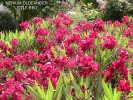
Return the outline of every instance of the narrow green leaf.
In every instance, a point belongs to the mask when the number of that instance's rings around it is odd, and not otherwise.
[[[54,89],[53,88],[52,82],[49,80],[47,92],[46,96],[47,98],[47,100],[52,100],[53,96]]]
[[[58,100],[61,100],[62,94],[62,88],[61,86],[57,97]],[[53,99],[56,100],[56,98]]]
[[[128,78],[130,82],[130,85],[133,86],[133,81],[132,77],[130,73],[128,73]]]
[[[28,91],[35,96],[37,100],[43,100],[40,95],[39,95],[37,91],[34,90],[31,86],[27,86]]]
[[[105,95],[107,96],[108,100],[114,100],[112,98],[111,91],[109,91],[109,89],[107,85],[104,81],[105,80],[102,80],[102,84],[104,89]]]
[[[56,56],[54,57],[58,57],[58,55],[57,51],[53,48],[52,49],[52,53]]]

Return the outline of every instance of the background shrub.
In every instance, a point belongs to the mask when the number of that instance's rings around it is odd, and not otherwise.
[[[131,16],[133,16],[133,1],[132,0],[128,0],[128,14]]]
[[[10,15],[10,13],[2,11],[0,13],[0,31],[10,31],[8,30],[15,31],[13,30],[17,29],[17,23],[14,18]]]
[[[92,21],[96,19],[97,18],[101,17],[100,14],[101,12],[97,9],[99,8],[94,8],[93,3],[89,3],[85,5],[83,3],[81,9],[81,10],[88,21]]]
[[[104,13],[103,18],[105,20],[120,20],[123,16],[128,14],[128,8],[127,10],[128,6],[128,2],[125,0],[107,0],[107,4],[106,9]]]
[[[92,3],[94,8],[97,8],[98,6],[97,0],[81,0],[79,1],[85,4]]]

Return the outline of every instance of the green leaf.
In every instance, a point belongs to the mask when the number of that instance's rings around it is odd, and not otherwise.
[[[57,51],[53,48],[52,49],[52,53],[56,56],[54,57],[58,57],[58,55]]]
[[[107,96],[108,100],[113,100],[111,91],[109,89],[107,85],[104,81],[105,80],[102,80],[102,84],[104,89],[105,95]]]
[[[35,83],[37,85],[35,85],[37,89],[39,94],[40,94],[42,99],[45,99],[45,96],[44,89],[42,89],[43,87],[41,89],[40,85],[39,87],[36,81]]]
[[[133,86],[133,81],[132,77],[130,73],[128,73],[128,78],[130,82],[130,85]]]
[[[71,71],[70,72],[70,76],[71,80],[74,80],[74,77]]]
[[[64,87],[63,88],[64,99],[69,100],[73,100],[71,95],[70,95],[68,90]]]
[[[62,94],[62,88],[61,86],[57,97],[58,100],[61,100]],[[56,98],[53,99],[56,100]]]
[[[39,95],[37,91],[34,91],[36,90],[31,87],[31,86],[27,86],[27,90],[33,95],[35,96],[37,100],[45,100],[43,99],[42,99],[40,95]]]
[[[47,100],[52,100],[53,96],[54,89],[53,88],[52,82],[49,80],[47,92],[46,96],[47,98]]]
[[[72,79],[72,83],[74,88],[76,92],[76,96],[78,96],[82,95],[81,89],[80,88],[74,79],[73,81]]]
[[[129,53],[133,55],[133,49],[127,49]]]
[[[113,100],[120,100],[121,96],[121,93],[118,91],[117,90],[115,87],[113,95]]]
[[[57,84],[55,93],[54,94],[53,99],[55,99],[59,93],[61,91],[63,91],[59,89],[62,88],[62,83],[63,79],[62,81],[62,76],[63,70],[60,74],[60,76],[59,76]]]

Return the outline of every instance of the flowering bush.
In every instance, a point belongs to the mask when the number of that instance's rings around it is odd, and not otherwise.
[[[133,47],[132,43],[133,39],[133,25],[130,20],[126,15],[122,19],[122,23],[118,21],[111,21],[105,22],[100,19],[96,19],[93,23],[83,22],[78,22],[76,26],[73,26],[73,20],[67,15],[61,13],[56,16],[58,17],[52,19],[48,18],[45,20],[39,17],[35,17],[32,22],[26,21],[21,23],[20,26],[22,30],[21,32],[16,31],[15,33],[10,32],[6,34],[2,33],[0,35],[0,100],[28,100],[32,99],[37,100],[77,100],[88,100],[92,98],[96,100],[103,99],[111,100],[113,99],[109,96],[113,96],[114,100],[118,100],[123,97],[124,98],[131,98],[131,94],[133,96],[132,87],[133,86],[131,76],[129,78],[129,72],[132,76],[133,56]],[[117,93],[117,97],[112,94]],[[108,90],[111,88],[113,90]]]

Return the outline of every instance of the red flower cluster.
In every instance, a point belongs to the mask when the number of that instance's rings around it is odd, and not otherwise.
[[[21,25],[19,25],[24,32],[27,28],[31,27],[30,26],[30,22],[26,21],[21,23],[19,24]]]
[[[100,19],[96,19],[93,24],[93,30],[98,32],[103,31],[104,31],[104,21]]]
[[[73,22],[73,20],[68,16],[62,13],[60,13],[56,16],[58,17],[53,19],[53,24],[54,22],[57,28],[65,26],[69,27],[67,26],[70,26]]]
[[[90,75],[92,75],[96,72],[98,71],[98,66],[100,66],[96,63],[94,63],[93,58],[89,56],[85,56],[83,57],[79,57],[78,63],[78,67],[79,66],[81,70],[79,71],[81,76],[83,75],[85,78]]]
[[[49,33],[47,29],[43,28],[38,28],[35,32],[35,36],[44,36],[48,34]]]
[[[127,24],[129,21],[129,20],[128,16],[123,16],[122,21],[122,22]]]
[[[117,47],[117,43],[116,40],[114,36],[103,36],[104,42],[100,44],[103,49],[113,49],[116,45]]]
[[[17,81],[16,82],[14,78],[9,78],[11,79],[7,79],[5,84],[0,84],[0,88],[1,86],[0,90],[1,90],[0,93],[2,90],[2,93],[0,95],[1,100],[9,100],[9,98],[7,97],[11,96],[11,99],[14,100],[22,100],[23,97],[22,96],[24,92],[24,89],[23,84]]]
[[[81,40],[80,45],[81,50],[80,48],[80,50],[84,51],[92,49],[95,49],[94,40],[94,38],[85,37],[85,39],[83,40]]]
[[[34,22],[32,23],[38,26],[40,26],[42,24],[43,20],[43,18],[39,17],[35,17],[32,21]]]
[[[118,89],[119,91],[123,91],[127,93],[130,92],[128,91],[132,89],[130,86],[130,85],[129,81],[120,80],[118,84]]]
[[[125,64],[128,58],[128,53],[125,49],[121,49],[119,53],[120,58],[118,58],[118,60],[113,61],[110,66],[109,66],[107,70],[105,70],[102,72],[102,76],[103,76],[106,82],[108,82],[112,80],[113,79],[117,79],[115,80],[119,81],[118,86],[118,90],[121,91],[128,93],[131,89],[128,78],[128,71],[126,66],[125,65],[127,64]]]
[[[92,25],[86,22],[78,22],[77,26],[74,27],[74,31],[79,32],[83,32],[81,33],[86,32],[87,32],[92,29]]]
[[[9,43],[13,46],[17,46],[19,42],[17,39],[14,39]]]
[[[19,55],[15,55],[13,58],[13,60],[23,65],[30,66],[32,66],[33,60],[36,60],[38,57],[38,55],[34,52],[30,50],[26,53],[20,54]]]

